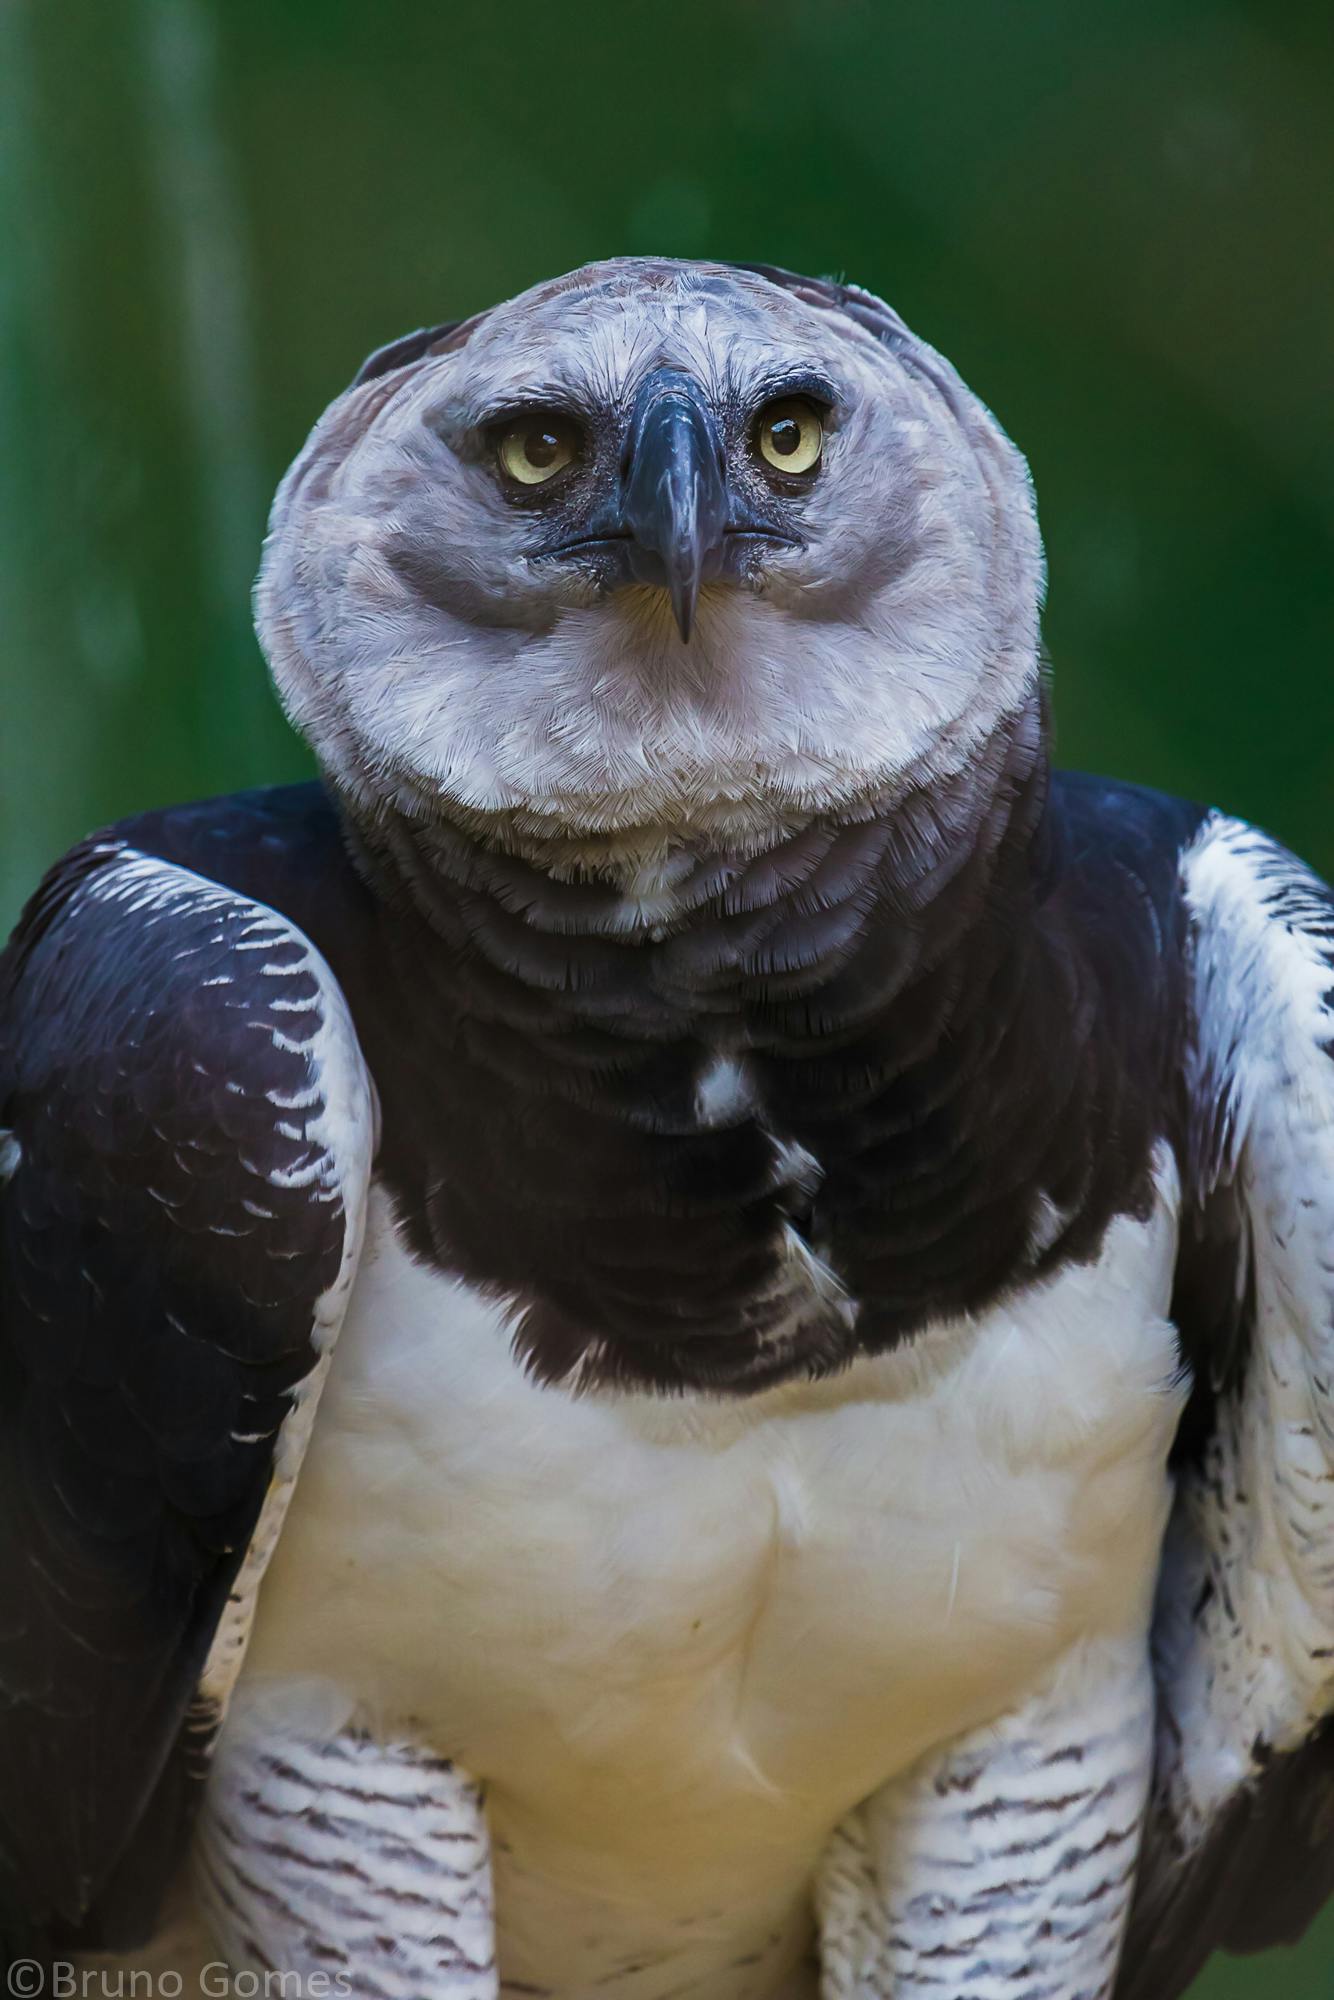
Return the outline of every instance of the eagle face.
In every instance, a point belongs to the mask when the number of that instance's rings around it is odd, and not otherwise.
[[[1030,486],[1022,459],[945,362],[868,295],[847,293],[859,311],[830,310],[829,292],[753,269],[620,258],[541,285],[463,326],[388,349],[324,415],[279,493],[258,591],[259,626],[282,697],[340,791],[363,807],[458,821],[505,841],[572,841],[585,860],[645,830],[751,848],[822,810],[871,810],[922,780],[952,773],[1033,687],[1042,567]]]

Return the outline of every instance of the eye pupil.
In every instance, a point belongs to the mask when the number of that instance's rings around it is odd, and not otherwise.
[[[553,464],[561,449],[560,439],[551,430],[531,431],[525,439],[525,454],[530,464],[537,468],[546,468]]]
[[[790,456],[798,450],[802,441],[802,428],[793,417],[784,417],[773,422],[769,428],[769,439],[774,450],[784,457]]]

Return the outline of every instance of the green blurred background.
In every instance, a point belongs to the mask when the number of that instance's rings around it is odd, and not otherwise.
[[[848,275],[883,293],[959,366],[1031,457],[1046,531],[1060,757],[1208,799],[1258,819],[1334,874],[1334,7],[1326,0],[776,0],[490,0],[0,0],[0,923],[57,850],[89,827],[145,804],[288,777],[307,767],[269,696],[247,609],[268,496],[306,429],[372,346],[421,323],[462,315],[586,258],[631,251],[747,258]],[[1199,2000],[1334,1996],[1334,1919],[1300,1952],[1214,1970]]]

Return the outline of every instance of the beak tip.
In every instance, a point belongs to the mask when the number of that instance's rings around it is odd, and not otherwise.
[[[717,421],[697,383],[676,371],[661,368],[643,383],[630,421],[621,499],[622,521],[631,539],[631,573],[637,581],[665,585],[681,643],[691,643],[701,582],[722,572],[722,537],[728,513],[726,466]]]

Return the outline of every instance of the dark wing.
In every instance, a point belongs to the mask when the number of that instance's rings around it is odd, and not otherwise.
[[[255,902],[113,840],[76,849],[37,892],[0,964],[0,1961],[70,1941],[126,1943],[147,1926],[177,1853],[206,1742],[238,1666],[260,1571],[291,1485],[359,1250],[371,1147],[371,1092],[346,1007],[328,968],[294,926]]]
[[[1174,2000],[1216,1947],[1245,1952],[1297,1940],[1334,1886],[1334,1304],[1334,895],[1289,854],[1249,826],[1213,816],[1183,857],[1183,885],[1191,922],[1192,1025],[1186,1084],[1187,1163],[1179,1322],[1197,1368],[1197,1410],[1185,1434],[1173,1517],[1166,1544],[1154,1638],[1160,1721],[1156,1776],[1117,2000]]]

